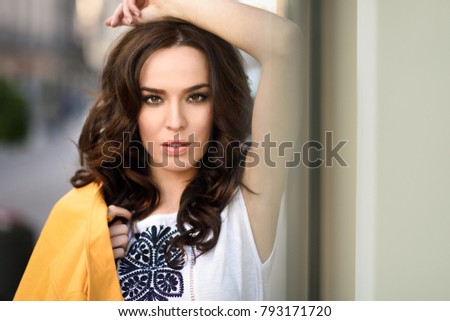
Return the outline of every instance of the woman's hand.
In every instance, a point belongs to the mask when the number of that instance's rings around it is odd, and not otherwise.
[[[114,259],[119,259],[124,257],[128,246],[129,238],[129,227],[126,223],[131,219],[132,213],[126,209],[112,205],[108,207],[109,230],[112,246],[114,257]]]
[[[116,27],[124,25],[128,26],[136,23],[148,22],[150,21],[160,19],[168,14],[163,10],[167,5],[167,0],[163,1],[159,0],[123,0],[121,4],[119,4],[113,13],[112,16],[105,20],[105,26]]]

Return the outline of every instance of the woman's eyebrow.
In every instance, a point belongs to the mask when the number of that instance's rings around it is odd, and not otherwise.
[[[202,88],[207,87],[209,88],[211,86],[207,83],[201,83],[203,84],[196,85],[188,88],[183,91],[188,92],[190,92],[198,90]]]
[[[207,87],[209,88],[211,86],[207,83],[203,83],[201,84],[195,85],[187,88],[182,91],[186,93],[198,90],[202,88]],[[144,91],[157,94],[165,94],[166,92],[165,90],[161,89],[146,87],[141,87],[141,91]]]
[[[152,88],[146,87],[141,87],[141,91],[146,91],[151,93],[162,94],[166,93],[166,91],[161,89]]]

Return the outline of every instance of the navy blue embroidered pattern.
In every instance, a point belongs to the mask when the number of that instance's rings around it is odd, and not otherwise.
[[[118,274],[123,296],[125,300],[130,300],[166,301],[173,297],[181,297],[184,292],[184,281],[181,271],[176,269],[171,268],[166,260],[165,253],[169,242],[174,236],[178,234],[178,231],[161,225],[162,226],[150,226],[140,234],[135,235],[136,240],[130,248],[126,256],[118,262]],[[171,248],[169,254],[170,260],[179,259],[182,254],[179,248]]]

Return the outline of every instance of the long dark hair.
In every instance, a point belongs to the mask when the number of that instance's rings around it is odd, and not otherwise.
[[[81,187],[93,182],[101,184],[106,203],[124,207],[133,211],[133,220],[144,218],[156,208],[160,199],[159,191],[152,180],[147,158],[148,156],[140,137],[137,123],[137,119],[142,103],[142,98],[139,83],[139,77],[142,66],[149,56],[159,49],[177,46],[189,46],[197,49],[204,53],[209,64],[209,78],[213,103],[213,121],[212,140],[200,164],[199,175],[190,182],[182,194],[176,223],[181,234],[174,238],[172,244],[183,250],[184,246],[194,247],[200,255],[215,247],[219,236],[221,224],[220,214],[235,194],[237,187],[242,186],[243,166],[243,153],[241,147],[250,131],[252,102],[247,76],[244,71],[242,58],[236,48],[217,36],[184,22],[175,20],[165,20],[141,25],[134,27],[123,35],[112,49],[103,70],[101,91],[86,120],[79,139],[78,146],[82,169],[78,170],[70,181],[74,187]]]

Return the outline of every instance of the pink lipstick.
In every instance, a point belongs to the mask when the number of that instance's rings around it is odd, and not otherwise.
[[[163,148],[163,151],[168,155],[172,156],[181,155],[187,152],[188,148],[191,144],[190,142],[184,141],[168,141],[161,144]]]

